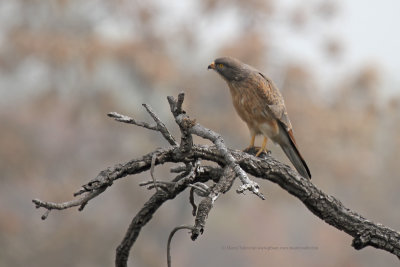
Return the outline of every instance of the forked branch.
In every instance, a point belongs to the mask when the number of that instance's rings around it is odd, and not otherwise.
[[[130,251],[138,236],[143,226],[147,224],[159,207],[167,201],[174,198],[186,189],[190,189],[190,203],[193,207],[194,222],[192,226],[185,226],[190,229],[192,241],[196,239],[205,230],[205,224],[215,201],[223,194],[230,190],[237,176],[243,184],[236,191],[241,194],[248,190],[264,200],[257,183],[249,179],[248,175],[271,181],[299,199],[311,212],[327,223],[353,237],[352,245],[356,250],[369,246],[381,249],[400,257],[400,233],[382,225],[371,222],[355,212],[347,208],[337,199],[323,192],[308,180],[302,177],[288,166],[276,160],[269,155],[264,153],[257,157],[253,156],[256,150],[244,152],[227,148],[221,135],[197,123],[186,114],[182,107],[184,99],[184,94],[180,93],[177,99],[168,97],[172,114],[181,131],[181,139],[179,144],[149,105],[143,105],[154,121],[154,124],[139,122],[130,117],[113,112],[107,115],[118,121],[135,125],[160,132],[171,146],[157,149],[141,157],[122,164],[117,164],[100,172],[97,177],[90,181],[75,193],[73,197],[83,196],[63,203],[46,202],[37,199],[33,200],[36,207],[47,209],[41,219],[46,219],[50,211],[54,209],[60,210],[76,206],[81,210],[85,207],[87,203],[102,193],[118,179],[145,171],[151,170],[152,181],[141,184],[149,189],[157,188],[153,195],[133,218],[124,238],[117,249],[115,265],[119,267],[126,266]],[[176,175],[174,179],[168,182],[158,180],[153,176],[154,167],[167,162],[180,163],[170,171]],[[192,135],[196,135],[211,141],[211,145],[194,145]],[[209,166],[201,164],[201,160],[213,161],[218,166]],[[201,198],[198,208],[194,202],[194,193]]]

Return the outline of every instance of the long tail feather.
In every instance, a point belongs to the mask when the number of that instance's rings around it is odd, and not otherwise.
[[[300,153],[298,149],[293,135],[290,129],[288,132],[283,126],[284,125],[280,125],[281,130],[282,130],[286,133],[288,138],[286,142],[281,142],[280,145],[284,152],[292,163],[293,165],[299,173],[301,175],[306,178],[311,179],[311,174],[309,169],[304,159]]]

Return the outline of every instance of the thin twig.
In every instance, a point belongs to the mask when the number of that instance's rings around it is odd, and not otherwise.
[[[150,190],[154,188],[158,188],[163,190],[165,191],[169,191],[171,186],[172,186],[176,183],[172,182],[162,181],[156,181],[155,184],[153,180],[150,181],[139,183],[139,186],[144,186],[148,185],[147,189]]]
[[[169,143],[170,145],[175,146],[177,145],[177,143],[175,139],[170,133],[163,122],[160,119],[155,113],[151,107],[150,106],[146,104],[142,104],[143,106],[147,111],[156,123],[157,125],[157,129],[164,137]]]
[[[192,215],[196,217],[197,207],[194,201],[194,194],[196,194],[199,196],[203,197],[207,197],[210,193],[210,189],[206,184],[199,182],[198,182],[194,184],[190,184],[187,186],[191,187],[189,198],[189,201],[192,206]]]
[[[195,188],[191,188],[189,196],[189,203],[191,204],[192,208],[192,215],[195,216],[196,216],[197,210],[197,206],[195,202],[194,196],[194,192]]]
[[[179,114],[184,113],[184,110],[183,112],[182,107],[184,99],[184,92],[180,92],[178,95],[178,99],[176,103],[176,112]]]
[[[168,101],[170,105],[171,112],[172,112],[175,118],[175,120],[179,126],[181,133],[180,152],[185,156],[189,154],[191,149],[193,146],[193,139],[191,134],[189,130],[194,124],[195,126],[195,120],[190,119],[187,115],[182,119],[177,119],[179,118],[181,114],[185,114],[186,113],[182,110],[182,106],[184,98],[184,94],[182,91],[178,96],[178,100],[176,101],[174,97],[170,96],[167,97]]]
[[[171,167],[170,172],[173,173],[178,173],[182,172],[186,170],[186,165],[177,165],[179,166],[175,166]]]
[[[116,112],[111,112],[106,115],[108,116],[115,119],[117,121],[129,124],[131,124],[145,128],[150,130],[159,131],[157,125],[151,124],[144,122],[137,121],[130,117],[125,115],[120,114]]]
[[[41,207],[47,209],[49,212],[46,212],[42,217],[43,220],[45,220],[49,214],[50,211],[51,210],[55,209],[57,210],[61,210],[69,208],[76,206],[80,206],[79,211],[83,210],[83,208],[87,205],[88,201],[94,198],[100,194],[105,191],[106,188],[102,189],[99,189],[92,192],[88,192],[87,194],[80,198],[65,202],[59,203],[42,201],[38,199],[33,199],[32,202],[36,205],[36,209]]]
[[[193,228],[193,226],[184,225],[176,227],[172,230],[169,236],[167,244],[167,266],[169,267],[173,266],[171,264],[171,258],[170,247],[172,239],[174,235],[178,230],[185,229],[192,230]]]
[[[156,181],[157,186],[160,186],[160,184],[163,184],[167,186],[170,186],[174,184],[174,182],[164,181]],[[139,186],[148,186],[146,185],[154,186],[154,181],[152,180],[150,181],[146,181],[139,183]]]
[[[157,154],[153,154],[151,162],[150,173],[152,179],[154,184],[154,188],[155,188],[157,192],[158,190],[158,188],[156,184],[156,180],[154,176],[154,170],[157,157]]]
[[[192,188],[197,195],[203,197],[205,197],[209,195],[210,191],[210,189],[207,185],[203,183],[198,182],[194,184],[188,184],[188,187],[192,187]]]

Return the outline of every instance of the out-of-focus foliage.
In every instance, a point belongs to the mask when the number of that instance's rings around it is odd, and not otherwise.
[[[137,157],[167,143],[156,133],[113,122],[104,115],[111,110],[126,113],[140,120],[151,120],[140,107],[145,101],[157,111],[173,132],[177,133],[165,97],[185,89],[187,98],[185,108],[198,122],[221,133],[229,146],[240,149],[248,146],[249,138],[247,129],[234,112],[227,87],[215,73],[207,72],[206,67],[216,56],[231,55],[257,67],[276,81],[283,93],[299,146],[313,174],[313,182],[367,217],[400,230],[397,210],[400,200],[398,195],[400,166],[400,96],[383,99],[381,89],[386,82],[384,72],[375,64],[363,65],[344,76],[329,77],[330,84],[321,83],[317,67],[283,55],[289,45],[279,32],[299,35],[313,27],[325,27],[341,10],[336,1],[314,1],[288,4],[284,9],[274,0],[231,1],[219,0],[164,1],[90,0],[84,1],[2,0],[0,7],[0,266],[109,266],[113,264],[114,252],[132,217],[151,194],[138,186],[138,182],[149,178],[148,174],[124,178],[87,206],[83,213],[72,210],[51,213],[45,222],[40,221],[40,214],[30,202],[33,197],[56,201],[69,200],[74,191],[105,167]],[[318,220],[296,200],[270,183],[262,183],[262,190],[267,196],[267,201],[262,202],[250,195],[242,196],[231,193],[220,198],[209,218],[205,234],[193,244],[183,232],[174,239],[174,263],[178,266],[317,266],[390,266],[398,263],[391,255],[369,248],[358,253],[350,247],[350,238]],[[149,225],[145,227],[131,254],[131,264],[135,266],[159,266],[165,264],[165,250],[168,233],[175,225],[193,223],[187,194],[172,201],[160,210]],[[343,60],[346,42],[327,34],[321,40],[320,50],[314,51],[330,65]],[[222,247],[239,245],[268,247],[313,246],[318,250],[229,250]],[[171,177],[167,166],[156,169],[158,179],[167,180]],[[283,153],[271,144],[274,156],[286,162]]]

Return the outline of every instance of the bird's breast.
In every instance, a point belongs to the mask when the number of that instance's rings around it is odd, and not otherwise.
[[[241,83],[228,83],[232,97],[233,104],[238,114],[246,123],[252,132],[259,134],[263,133],[262,134],[270,136],[276,135],[278,131],[278,127],[275,120],[271,116],[266,109],[265,104],[260,100],[251,84]]]

